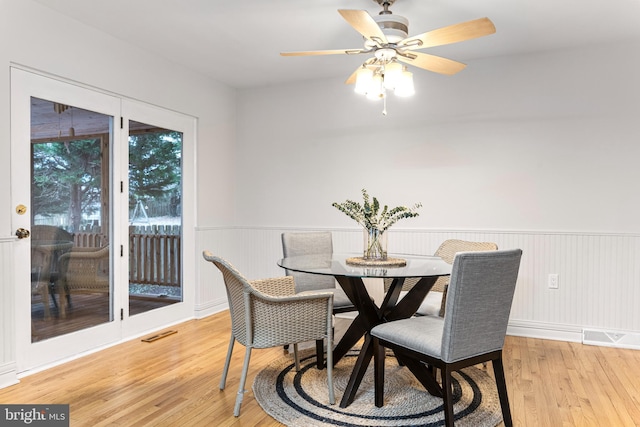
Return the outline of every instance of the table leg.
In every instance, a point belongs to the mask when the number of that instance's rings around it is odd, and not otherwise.
[[[394,306],[384,307],[385,312],[384,317],[385,321],[390,321],[408,318],[414,315],[428,293],[436,282],[437,277],[422,277],[412,289],[408,291],[407,295]],[[391,292],[392,288],[388,291]]]
[[[370,335],[366,334],[362,349],[361,349],[344,393],[339,406],[344,409],[353,402],[356,393],[373,356],[373,350],[372,339]]]
[[[427,366],[420,362],[414,359],[406,358],[401,355],[396,353],[396,358],[400,364],[407,367],[431,395],[439,397],[443,396],[442,389],[435,379],[434,373],[430,372]]]
[[[334,365],[364,336],[364,342],[339,406],[344,408],[353,402],[356,393],[373,355],[372,339],[368,332],[375,326],[385,322],[409,317],[414,314],[435,282],[438,277],[430,277],[422,278],[408,293],[401,301],[397,302],[404,280],[403,278],[394,279],[386,295],[380,308],[376,306],[367,291],[363,281],[358,277],[336,276],[337,280],[359,313],[350,326],[334,350]],[[441,390],[434,378],[425,367],[405,358],[398,358],[399,362],[407,366],[431,394],[441,396]]]
[[[337,345],[334,350],[334,366],[372,327],[380,323],[381,311],[375,304],[371,298],[361,278],[357,277],[353,277],[337,276],[336,278],[340,285],[359,313]]]
[[[347,354],[350,349],[354,347],[359,340],[363,337],[367,330],[359,315],[353,320],[353,321],[345,333],[336,346],[333,351],[333,356],[334,366]]]
[[[359,312],[349,328],[334,350],[334,365],[364,336],[364,342],[359,354],[340,404],[343,409],[353,402],[356,393],[373,355],[372,339],[368,332],[376,325],[384,322],[383,318],[385,311],[389,311],[386,307],[394,305],[398,298],[404,279],[395,279],[380,308],[377,307],[369,295],[361,278],[353,277],[337,277],[338,282]]]

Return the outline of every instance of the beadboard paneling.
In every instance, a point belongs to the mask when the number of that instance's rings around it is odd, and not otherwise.
[[[17,373],[15,361],[15,318],[13,276],[13,253],[12,248],[15,241],[15,237],[0,237],[0,342],[2,345],[0,347],[0,388],[17,383]]]
[[[452,238],[467,240],[496,242],[501,249],[522,248],[523,256],[511,314],[511,324],[517,326],[519,333],[526,335],[527,327],[535,331],[535,336],[556,338],[554,331],[572,331],[573,336],[583,328],[628,331],[640,331],[640,314],[636,308],[640,302],[640,263],[637,258],[640,253],[640,235],[514,231],[414,230],[391,229],[389,236],[389,252],[397,253],[432,254],[443,240]],[[282,271],[275,263],[282,255],[280,235],[283,231],[304,231],[299,229],[254,228],[231,228],[227,229],[203,229],[199,231],[202,248],[207,248],[230,260],[249,278],[257,278],[281,275]],[[360,251],[362,244],[362,231],[357,229],[332,230],[335,251]],[[211,300],[224,301],[225,296],[221,279],[210,270],[205,277],[214,284],[202,283],[199,295],[201,306]],[[549,289],[546,280],[551,272],[559,275],[559,289]]]

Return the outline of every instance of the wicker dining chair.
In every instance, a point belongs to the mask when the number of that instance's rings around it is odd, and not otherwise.
[[[487,361],[492,362],[504,423],[508,427],[512,424],[502,358],[502,352],[522,254],[520,248],[511,250],[459,253],[454,260],[444,318],[437,316],[419,316],[380,324],[372,329],[374,353],[375,405],[382,408],[384,402],[384,370],[385,348],[391,348],[398,357],[403,357],[405,363],[421,367],[427,365],[442,371],[442,387],[435,384],[435,378],[431,377],[432,385],[441,389],[444,402],[445,426],[454,426],[452,379],[452,372]]]
[[[204,259],[214,264],[222,273],[226,289],[231,317],[232,329],[228,350],[220,383],[220,391],[225,388],[227,375],[235,341],[245,346],[244,362],[234,409],[234,416],[239,416],[244,393],[248,368],[252,349],[276,347],[293,343],[295,367],[299,371],[298,343],[302,342],[327,339],[327,370],[329,403],[334,405],[335,399],[333,383],[332,324],[333,294],[329,292],[300,294],[295,294],[295,282],[292,276],[249,281],[242,275],[227,261],[207,251],[203,251]]]
[[[440,257],[449,264],[453,264],[454,259],[456,254],[460,252],[483,251],[499,250],[497,244],[492,242],[482,242],[468,241],[456,239],[448,239],[442,243],[433,255]],[[438,278],[422,304],[418,309],[416,313],[419,315],[438,315],[443,318],[445,312],[447,288],[449,281],[449,276],[443,276]],[[418,282],[419,278],[410,278],[405,280],[400,298],[404,297],[409,290]],[[385,279],[384,285],[386,293],[391,283],[391,279]]]

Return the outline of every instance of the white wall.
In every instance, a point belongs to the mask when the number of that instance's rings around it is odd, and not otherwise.
[[[204,182],[224,182],[233,171],[231,163],[235,138],[235,90],[169,61],[157,57],[95,30],[28,0],[18,1],[0,0],[1,15],[0,32],[3,42],[0,46],[0,82],[0,131],[3,137],[0,143],[4,153],[8,153],[9,135],[9,64],[16,63],[100,89],[194,116],[198,118],[198,163],[205,162],[199,169],[198,180]],[[231,184],[216,189],[215,201],[211,196],[211,186],[199,186],[198,199],[204,201],[197,215],[205,221],[229,223],[233,217],[233,188]],[[0,212],[0,235],[11,234],[9,210],[3,208]],[[2,155],[0,163],[3,182],[9,182],[9,155]],[[9,191],[4,186],[0,191]],[[5,202],[9,197],[1,197]]]
[[[636,55],[640,41],[566,51],[473,61],[458,75],[447,77],[414,69],[417,95],[409,100],[390,97],[387,117],[381,115],[382,106],[356,95],[338,79],[242,91],[239,100],[239,141],[238,218],[239,224],[273,226],[349,226],[348,219],[331,207],[331,202],[358,197],[363,187],[389,205],[423,202],[422,216],[406,223],[407,227],[628,232],[640,232],[640,193],[636,190],[639,179],[640,136],[640,56]]]
[[[423,203],[420,217],[397,223],[390,236],[390,250],[431,254],[446,237],[496,241],[501,248],[522,247],[525,251],[511,318],[512,333],[579,341],[582,327],[640,332],[640,316],[634,314],[638,301],[640,245],[640,167],[640,55],[640,39],[612,44],[552,52],[472,61],[460,75],[445,77],[414,69],[417,95],[410,99],[389,98],[387,117],[381,116],[382,104],[374,104],[355,94],[338,79],[245,90],[238,94],[238,232],[232,237],[219,235],[214,229],[202,234],[205,246],[211,233],[230,242],[226,248],[250,278],[281,273],[274,263],[281,256],[278,235],[282,230],[331,229],[339,243],[356,231],[356,224],[331,206],[332,201],[359,200],[361,187],[390,205]],[[559,273],[560,289],[551,291],[546,285],[549,273]],[[353,243],[338,249],[357,249]]]
[[[199,209],[197,213],[199,220],[209,224],[230,224],[233,220],[234,192],[232,175],[234,154],[236,95],[235,90],[188,70],[177,64],[147,53],[59,14],[29,0],[0,0],[0,118],[0,193],[0,257],[5,267],[11,258],[12,236],[14,232],[11,222],[10,189],[10,66],[16,64],[92,87],[197,117],[198,123],[197,146],[197,172]],[[15,378],[15,327],[13,323],[13,282],[10,268],[3,268],[0,272],[0,361],[0,387]],[[198,266],[202,259],[198,252]]]

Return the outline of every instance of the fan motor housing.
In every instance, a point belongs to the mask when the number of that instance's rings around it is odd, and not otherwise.
[[[375,16],[373,18],[382,30],[387,38],[388,42],[394,44],[408,37],[408,19],[400,15],[384,14]]]

